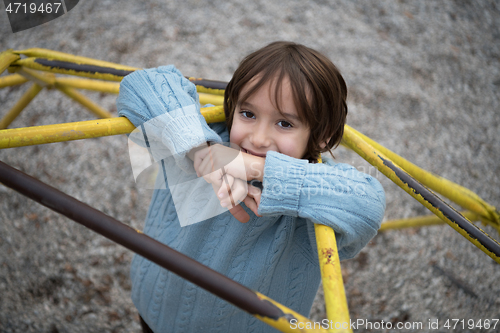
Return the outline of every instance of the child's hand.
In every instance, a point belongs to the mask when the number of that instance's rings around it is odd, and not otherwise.
[[[245,181],[255,179],[262,181],[265,158],[247,154],[235,149],[218,144],[215,144],[195,152],[193,158],[195,171],[199,177],[203,177],[207,182],[212,184],[219,188],[222,186],[224,173],[238,179]]]
[[[259,188],[249,185],[245,182],[239,179],[235,179],[231,176],[226,176],[227,184],[225,180],[224,183],[218,191],[216,191],[222,207],[233,207],[229,209],[232,215],[239,221],[243,223],[247,223],[250,217],[246,212],[239,204],[242,200],[246,205],[247,207],[253,211],[256,215],[260,217],[258,213],[258,207],[260,203],[261,191]]]
[[[202,176],[207,182],[212,184],[213,188],[223,207],[228,207],[232,215],[242,223],[247,223],[250,217],[239,204],[242,200],[257,216],[258,207],[260,200],[261,190],[247,184],[247,179],[256,179],[262,181],[265,158],[243,153],[238,150],[218,144],[215,144],[205,148],[194,151],[191,156],[194,162],[194,168],[198,176]]]
[[[247,195],[248,187],[246,183],[240,179],[235,179],[231,176],[225,175],[223,183],[221,187],[217,190],[214,189],[220,201],[222,207],[228,207],[230,212],[236,219],[242,223],[245,223],[249,221],[250,217],[247,212],[243,209],[239,203],[244,200]]]
[[[242,202],[247,195],[248,191],[248,184],[240,179],[236,179],[228,174],[223,177],[223,182],[220,188],[216,192],[219,199],[222,207],[229,207],[231,208]]]
[[[262,191],[258,188],[251,185],[248,185],[248,192],[246,197],[245,197],[243,201],[247,207],[253,211],[257,216],[261,217],[262,216],[258,214],[258,208],[259,208]]]
[[[250,208],[256,215],[260,216],[257,211],[258,211],[258,205],[260,204],[261,190],[254,186],[249,185],[245,182],[239,179],[235,179],[231,176],[227,176],[228,182],[229,183],[225,183],[225,181],[217,192],[218,197],[220,201],[222,207],[231,207],[236,205],[241,202],[245,202],[248,208]]]

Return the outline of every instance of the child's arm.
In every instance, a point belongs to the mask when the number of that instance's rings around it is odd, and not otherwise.
[[[217,196],[221,203],[222,207],[232,207],[230,210],[236,218],[242,222],[246,222],[250,218],[244,220],[239,218],[233,213],[232,209],[243,211],[239,205],[232,206],[241,201],[245,202],[246,206],[259,216],[258,211],[261,190],[259,188],[247,185],[247,181],[256,180],[262,182],[265,160],[264,158],[244,153],[236,149],[216,144],[205,148],[192,150],[189,154],[194,163],[194,168],[199,178],[202,176],[207,182],[212,184]]]
[[[308,219],[314,223],[324,224],[333,228],[336,233],[340,259],[348,259],[354,257],[377,233],[385,211],[385,196],[383,188],[376,179],[366,174],[359,172],[352,166],[345,164],[334,164],[330,161],[326,164],[311,164],[304,160],[295,159],[275,152],[268,152],[264,172],[263,190],[258,211],[262,215],[282,215],[297,216]]]
[[[126,76],[121,83],[119,96],[117,100],[118,115],[127,117],[136,127],[143,126],[149,141],[154,141],[159,150],[167,149],[159,159],[173,155],[180,167],[185,168],[185,155],[193,148],[204,144],[208,141],[221,142],[219,135],[210,128],[201,114],[196,89],[193,83],[186,79],[173,65],[156,68],[136,71]]]
[[[195,85],[184,77],[173,65],[151,69],[135,71],[124,78],[121,83],[119,96],[117,100],[117,107],[120,116],[125,116],[137,127],[142,129],[142,133],[138,133],[141,140],[145,133],[154,158],[157,161],[173,156],[175,160],[175,164],[187,173],[194,172],[192,164],[186,156],[195,148],[206,146],[206,142],[222,142],[221,136],[228,140],[227,130],[220,124],[213,124],[209,127],[201,113]],[[234,207],[229,211],[239,220],[245,223],[249,218],[248,214],[240,207]],[[169,170],[170,174],[175,171]]]

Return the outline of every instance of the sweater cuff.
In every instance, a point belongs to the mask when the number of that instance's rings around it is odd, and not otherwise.
[[[258,212],[262,215],[286,215],[296,217],[298,216],[299,201],[304,178],[308,161],[294,158],[275,152],[268,152],[265,161],[263,183],[263,189]]]
[[[161,135],[163,144],[168,148],[173,155],[182,157],[192,149],[206,143],[208,141],[217,142],[221,142],[220,137],[207,125],[205,120],[201,114],[184,114],[171,118],[166,122]]]

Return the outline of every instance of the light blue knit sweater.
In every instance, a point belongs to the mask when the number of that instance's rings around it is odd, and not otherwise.
[[[258,217],[242,204],[251,217],[249,223],[241,224],[228,212],[202,222],[184,227],[180,226],[169,189],[156,189],[153,195],[144,230],[146,234],[195,259],[199,262],[252,289],[260,292],[308,317],[320,281],[320,277],[313,223],[329,225],[335,230],[341,260],[354,257],[377,232],[384,214],[385,198],[383,189],[378,181],[348,165],[326,160],[326,164],[312,164],[271,151],[266,156],[262,194]],[[243,311],[137,255],[131,266],[132,298],[142,317],[155,332],[273,332],[277,331]],[[229,137],[225,124],[218,123],[208,126],[200,114],[198,99],[194,85],[187,80],[172,65],[159,68],[137,71],[125,77],[121,84],[117,104],[119,115],[126,116],[136,127],[162,114],[164,130],[156,134],[174,154],[181,169],[183,156],[192,148],[206,141],[228,142]],[[195,124],[201,123],[202,130],[191,128]],[[160,170],[159,177],[165,177],[167,170]]]

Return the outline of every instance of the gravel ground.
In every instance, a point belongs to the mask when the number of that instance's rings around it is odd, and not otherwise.
[[[420,166],[469,188],[493,205],[500,206],[500,107],[500,8],[496,1],[299,1],[288,1],[284,4],[268,1],[113,1],[81,0],[77,7],[62,17],[38,27],[12,34],[5,12],[0,14],[0,50],[39,47],[140,67],[153,67],[173,63],[186,75],[222,80],[229,80],[239,61],[251,51],[275,40],[297,41],[322,51],[338,65],[350,87],[348,124]],[[138,317],[130,299],[129,265],[132,255],[129,251],[0,185],[0,332],[140,332]],[[358,256],[342,264],[351,317],[376,323],[387,322],[423,323],[423,329],[406,330],[417,332],[452,332],[443,326],[447,319],[465,319],[465,329],[459,324],[455,332],[495,332],[500,328],[467,330],[467,320],[500,319],[500,270],[496,263],[449,227],[445,225],[380,233]],[[5,150],[0,151],[1,160],[136,228],[142,228],[151,193],[134,185],[127,152],[126,137],[120,136]],[[45,91],[11,124],[11,128],[93,119],[88,112],[56,91]],[[427,210],[354,154],[339,147],[337,158],[377,177],[386,189],[387,203],[386,220],[428,214]],[[4,114],[26,90],[24,86],[0,90],[0,115]],[[96,93],[85,94],[116,115],[115,96]],[[311,314],[315,321],[325,317],[321,290]],[[439,329],[428,328],[429,320],[439,320]],[[360,325],[355,332],[371,331]],[[491,226],[486,231],[498,238]]]

